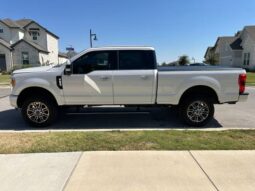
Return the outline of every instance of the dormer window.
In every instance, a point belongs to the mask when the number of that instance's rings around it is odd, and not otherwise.
[[[32,35],[33,40],[37,40],[37,36],[38,34],[33,32]]]
[[[38,38],[39,35],[40,37],[39,29],[37,28],[30,28],[29,30],[29,34],[32,38],[33,40],[37,40]]]

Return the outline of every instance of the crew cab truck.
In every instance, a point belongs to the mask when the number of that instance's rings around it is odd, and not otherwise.
[[[245,90],[246,73],[243,69],[206,66],[157,67],[156,56],[154,48],[150,47],[105,47],[101,48],[91,48],[84,51],[74,57],[64,64],[60,65],[40,67],[16,70],[12,75],[12,92],[10,96],[10,104],[16,108],[21,108],[21,112],[23,117],[31,126],[42,127],[50,125],[57,117],[59,108],[70,106],[122,105],[127,106],[177,106],[181,119],[190,126],[203,126],[209,122],[213,117],[214,113],[214,104],[218,104],[229,103],[233,104],[239,101],[244,101],[249,97]]]

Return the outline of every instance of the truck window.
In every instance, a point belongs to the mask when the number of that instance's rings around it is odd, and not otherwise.
[[[119,70],[150,70],[155,69],[155,62],[154,51],[134,50],[127,50],[123,51],[119,51]]]
[[[72,63],[73,70],[73,74],[85,74],[89,73],[93,71],[100,70],[109,70],[114,68],[115,67],[116,68],[117,59],[117,55],[116,51],[97,51],[93,52],[90,52],[82,56],[76,60]]]

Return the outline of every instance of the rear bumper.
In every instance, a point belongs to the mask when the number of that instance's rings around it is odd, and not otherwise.
[[[239,95],[239,100],[237,101],[242,102],[246,102],[248,98],[249,94],[250,93],[244,93]]]
[[[17,102],[18,96],[16,95],[10,95],[9,98],[11,106],[15,107],[15,108],[19,107],[17,106]]]

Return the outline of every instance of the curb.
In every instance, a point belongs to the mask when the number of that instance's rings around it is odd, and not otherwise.
[[[1,135],[2,134],[7,133],[49,133],[71,132],[115,132],[130,132],[149,131],[181,131],[179,132],[186,131],[196,131],[213,132],[236,131],[240,131],[255,130],[255,128],[238,128],[233,127],[231,128],[218,128],[220,129],[214,128],[199,129],[191,128],[172,128],[160,129],[156,128],[144,129],[129,129],[125,128],[121,129],[45,129],[43,130],[39,129],[35,129],[15,130],[0,130]]]
[[[8,84],[0,84],[0,88],[10,88],[12,87]]]

